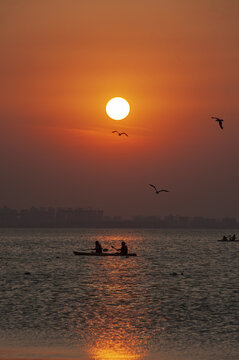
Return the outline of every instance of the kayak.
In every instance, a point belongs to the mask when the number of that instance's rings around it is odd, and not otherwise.
[[[134,257],[138,255],[135,253],[130,253],[126,255],[122,255],[119,253],[102,253],[90,252],[74,251],[73,250],[74,255],[87,256],[98,256],[102,257],[103,255],[103,257],[108,256],[122,256],[126,257],[130,256],[134,256]]]

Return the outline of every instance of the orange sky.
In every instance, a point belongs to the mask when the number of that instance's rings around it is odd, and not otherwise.
[[[239,150],[238,139],[239,46],[238,0],[203,0],[199,2],[188,0],[129,0],[120,2],[105,0],[98,1],[58,0],[2,0],[0,4],[0,154],[1,168],[0,207],[6,204],[12,207],[47,206],[87,206],[104,209],[107,214],[131,215],[135,214],[162,215],[170,214],[217,216],[239,216],[238,185],[239,180],[238,159]],[[105,113],[105,103],[113,96],[122,96],[130,102],[131,112],[127,119],[118,122],[109,119]],[[169,189],[170,193],[155,197],[147,183],[152,183]],[[210,117],[215,115],[225,119],[223,132]],[[116,129],[127,131],[129,138],[114,137],[111,131]]]

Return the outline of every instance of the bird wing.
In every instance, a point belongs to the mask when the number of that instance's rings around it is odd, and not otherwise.
[[[167,190],[163,189],[161,190],[159,191],[161,192],[170,192]]]
[[[152,184],[148,184],[155,189],[156,190],[157,190],[155,186]]]
[[[222,121],[219,121],[219,125],[222,130],[223,128]]]
[[[211,118],[216,120],[217,121],[222,121],[224,120],[217,117],[211,117]]]
[[[118,131],[112,131],[112,133],[118,133]]]
[[[123,135],[123,134],[127,136],[128,136],[128,134],[124,132],[120,134]]]

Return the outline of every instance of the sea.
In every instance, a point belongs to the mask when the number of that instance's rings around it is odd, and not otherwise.
[[[27,359],[34,360],[172,360],[239,360],[239,242],[219,242],[223,235],[238,233],[235,229],[226,230],[158,229],[46,229],[0,229],[0,359],[11,360]],[[74,256],[73,251],[92,251],[96,240],[100,241],[104,249],[114,253],[112,246],[119,248],[122,240],[126,242],[130,252],[136,252],[138,257],[100,257]]]

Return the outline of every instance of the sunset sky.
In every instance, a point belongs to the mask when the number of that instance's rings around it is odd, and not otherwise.
[[[123,0],[119,1],[109,0],[0,0],[0,160],[1,168],[0,207],[6,205],[16,208],[35,206],[47,206],[88,207],[103,209],[107,215],[177,215],[222,217],[231,216],[239,217],[239,97],[239,0]],[[120,121],[110,120],[105,111],[107,100],[120,95],[130,103],[131,111],[126,119]],[[169,193],[155,194],[149,183],[168,189]],[[217,116],[224,119],[223,131],[210,116]],[[112,130],[127,131],[129,138],[112,134]]]

